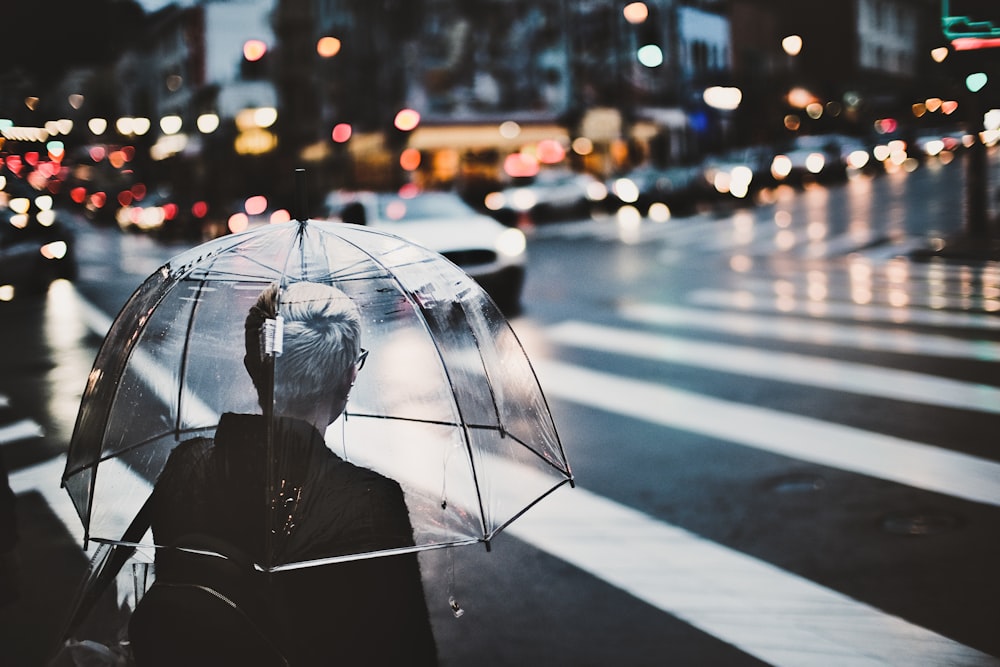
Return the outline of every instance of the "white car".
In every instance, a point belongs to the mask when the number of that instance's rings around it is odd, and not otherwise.
[[[484,201],[485,207],[506,221],[515,219],[522,214],[527,214],[533,222],[542,222],[569,217],[584,217],[591,213],[594,206],[604,202],[608,195],[607,186],[590,173],[580,173],[562,169],[542,170],[536,175],[523,181],[487,195]]]
[[[492,218],[476,211],[454,193],[425,191],[412,194],[334,191],[326,197],[325,212],[328,219],[363,225],[399,236],[440,254],[459,266],[485,289],[505,313],[516,313],[520,307],[526,260],[526,238],[521,230],[503,225]]]
[[[772,175],[778,181],[786,181],[801,182],[806,180],[829,181],[842,180],[852,173],[863,169],[869,164],[870,154],[861,141],[852,137],[836,134],[798,135],[787,152],[776,154],[771,166]]]

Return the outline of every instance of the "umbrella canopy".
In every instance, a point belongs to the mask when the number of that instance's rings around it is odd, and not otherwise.
[[[154,532],[135,529],[174,449],[219,448],[224,428],[241,444],[226,463],[227,470],[244,458],[264,470],[262,488],[245,497],[261,518],[252,525],[262,533],[258,567],[273,571],[392,553],[489,541],[505,526],[547,494],[574,480],[541,388],[520,342],[494,303],[470,277],[443,257],[395,236],[352,225],[310,220],[271,225],[206,243],[177,256],[141,284],[115,320],[96,359],[83,396],[63,478],[89,540],[114,545],[163,546]],[[293,318],[295,286],[301,282],[334,286],[350,299],[360,312],[362,352],[354,364],[359,370],[342,416],[311,441],[309,431],[279,408],[286,394],[305,381],[284,348],[291,342],[283,314]],[[319,471],[346,464],[398,483],[409,512],[412,540],[336,540],[345,518],[314,510]],[[269,288],[276,294],[277,310],[264,320],[258,350],[248,313]],[[267,371],[256,387],[248,371],[264,360]],[[336,504],[343,486],[322,492],[325,505]],[[181,483],[194,485],[203,477],[185,468]]]

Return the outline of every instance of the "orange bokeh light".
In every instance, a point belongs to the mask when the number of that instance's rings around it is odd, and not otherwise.
[[[394,126],[401,131],[410,131],[417,127],[420,121],[420,114],[416,110],[410,109],[402,109],[397,114],[394,120]]]
[[[337,55],[341,48],[341,42],[338,38],[330,36],[326,36],[317,41],[317,52],[321,57],[328,58]]]
[[[227,226],[231,233],[238,233],[246,230],[249,226],[249,217],[244,213],[236,213],[229,217]]]
[[[401,154],[400,159],[400,166],[407,171],[414,171],[419,167],[421,160],[421,155],[418,149],[409,148],[404,150]]]
[[[263,41],[256,39],[250,39],[245,42],[243,46],[243,54],[247,61],[254,62],[260,60],[267,52],[267,46]]]

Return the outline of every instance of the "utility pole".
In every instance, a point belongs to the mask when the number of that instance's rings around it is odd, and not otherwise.
[[[964,108],[965,130],[975,138],[966,153],[965,172],[965,231],[969,240],[989,242],[991,235],[988,200],[988,183],[986,149],[981,137],[984,127],[984,96],[997,97],[992,93],[1000,84],[1000,70],[997,66],[1000,54],[1000,4],[992,0],[941,0],[941,27],[943,35],[949,42],[951,70],[960,80],[957,85],[963,91],[963,100],[959,108]]]

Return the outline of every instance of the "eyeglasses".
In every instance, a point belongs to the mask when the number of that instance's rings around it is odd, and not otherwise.
[[[370,352],[367,349],[361,348],[360,353],[357,359],[356,363],[356,367],[359,372],[364,366]]]

